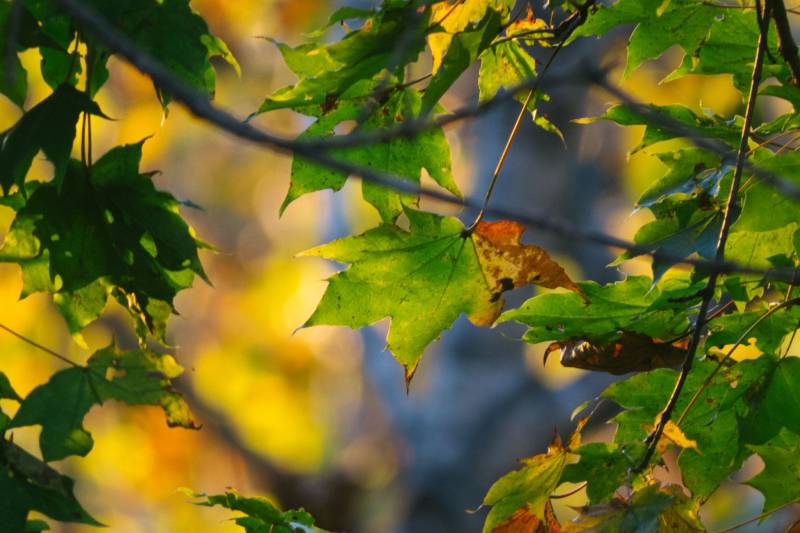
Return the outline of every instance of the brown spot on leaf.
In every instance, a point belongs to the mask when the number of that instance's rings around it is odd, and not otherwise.
[[[545,506],[544,515],[544,519],[540,518],[527,507],[524,507],[517,510],[507,519],[492,530],[492,533],[558,533],[560,530],[560,525],[554,512],[551,503],[548,501]]]

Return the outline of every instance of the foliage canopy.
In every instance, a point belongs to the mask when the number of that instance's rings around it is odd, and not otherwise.
[[[0,135],[0,203],[16,213],[0,250],[0,261],[20,264],[25,295],[48,292],[75,339],[115,301],[129,313],[141,348],[122,352],[113,345],[94,353],[84,366],[73,362],[22,399],[0,371],[0,400],[17,405],[14,416],[0,412],[0,523],[9,531],[39,531],[47,525],[27,515],[34,510],[54,520],[100,525],[73,496],[73,482],[48,463],[92,451],[93,439],[82,420],[92,406],[110,400],[163,407],[169,426],[197,427],[174,382],[183,370],[167,351],[166,330],[177,294],[205,276],[198,251],[207,247],[180,214],[181,202],[153,185],[153,172],[140,170],[142,142],[113,148],[95,160],[91,148],[91,121],[108,119],[95,100],[109,77],[108,58],[116,53],[150,75],[164,110],[178,101],[230,133],[295,152],[283,210],[304,195],[325,189],[340,190],[349,178],[361,177],[363,199],[379,212],[380,226],[304,252],[350,265],[330,278],[327,290],[305,327],[326,324],[360,328],[390,317],[387,345],[410,381],[426,348],[463,313],[478,327],[513,320],[528,327],[522,342],[550,342],[564,365],[628,375],[601,393],[619,407],[612,440],[580,444],[584,418],[566,445],[557,437],[548,449],[497,481],[487,492],[485,531],[703,531],[698,512],[716,490],[754,454],[764,460],[764,470],[745,482],[765,495],[764,516],[800,499],[800,361],[791,347],[800,318],[795,278],[800,258],[800,161],[796,143],[800,120],[800,63],[783,0],[728,4],[694,0],[550,1],[546,8],[512,0],[384,0],[376,9],[339,8],[324,27],[297,46],[273,42],[298,81],[267,96],[254,115],[287,108],[314,120],[294,141],[254,135],[248,124],[222,120],[208,103],[215,86],[214,56],[240,68],[229,50],[185,0],[0,0],[0,92],[24,111],[17,123]],[[523,213],[495,221],[488,205],[503,158],[482,204],[461,198],[443,124],[475,115],[505,99],[522,102],[520,114],[555,136],[562,133],[540,109],[550,67],[561,48],[621,28],[630,29],[625,76],[676,46],[683,59],[666,81],[690,75],[727,75],[742,97],[742,114],[720,116],[679,106],[635,102],[608,82],[601,68],[587,67],[572,78],[603,87],[620,100],[599,117],[583,118],[645,128],[638,150],[655,154],[667,170],[652,182],[635,206],[653,213],[631,242],[612,241],[623,248],[618,263],[645,254],[653,256],[651,276],[632,276],[604,286],[590,280],[575,282],[541,247],[521,242],[523,231],[537,221]],[[241,513],[235,522],[247,531],[322,531],[304,510],[283,512],[267,501],[231,492],[217,496],[187,493],[206,506],[219,505]],[[584,484],[589,502],[572,522],[559,524],[550,501],[563,483]],[[31,47],[40,50],[42,75],[53,91],[44,101],[27,105],[27,75],[17,55]],[[477,62],[478,105],[449,113],[439,100]],[[466,222],[419,209],[422,195],[481,210]],[[41,425],[40,458],[12,442],[13,428]],[[661,482],[653,469],[674,448],[684,489]],[[529,284],[550,289],[505,312],[502,293]],[[762,96],[783,99],[792,110],[761,122],[754,106]],[[53,165],[51,181],[28,180],[32,160],[40,151]],[[743,361],[735,357],[737,345],[755,345],[759,357]],[[429,64],[425,77],[408,79],[408,65]],[[420,187],[421,176],[430,176],[438,189]],[[325,39],[339,23],[347,29],[332,40]],[[608,243],[612,240],[577,232],[576,237]],[[151,68],[153,57],[167,70]],[[541,223],[541,229],[571,230]]]

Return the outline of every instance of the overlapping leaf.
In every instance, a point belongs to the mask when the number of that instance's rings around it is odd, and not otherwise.
[[[717,373],[707,387],[703,389],[694,405],[680,425],[683,435],[696,443],[696,448],[684,448],[678,459],[684,483],[692,492],[694,496],[704,502],[728,475],[738,469],[749,454],[742,451],[748,441],[742,420],[748,412],[756,412],[757,405],[750,402],[757,397],[776,367],[777,360],[765,356],[755,360],[744,361]],[[638,375],[609,387],[603,394],[626,409],[614,418],[619,425],[614,441],[618,445],[641,442],[651,427],[656,416],[662,409],[674,386],[677,375],[675,371],[663,369]],[[689,377],[675,409],[676,417],[680,417],[690,400],[717,365],[713,360],[698,361]]]
[[[178,213],[178,202],[169,194],[155,190],[149,175],[140,174],[141,143],[114,148],[96,162],[90,170],[75,161],[69,163],[61,190],[52,182],[37,187],[16,217],[0,251],[0,260],[20,263],[23,270],[24,295],[37,291],[55,292],[55,301],[64,313],[71,331],[75,333],[101,314],[109,293],[113,293],[136,317],[144,331],[163,339],[165,322],[172,310],[172,301],[178,291],[191,286],[195,274],[204,275],[197,253],[199,244],[190,228]]]
[[[119,353],[112,345],[94,353],[85,367],[71,367],[57,373],[46,383],[36,388],[23,400],[17,413],[11,421],[9,428],[41,424],[40,445],[43,458],[47,461],[57,460],[72,455],[86,456],[94,444],[90,433],[83,428],[83,419],[92,406],[112,399],[135,405],[159,405],[164,409],[169,426],[196,427],[188,408],[170,382],[184,371],[171,356],[139,350]]]
[[[358,236],[345,238],[310,250],[304,253],[351,264],[350,268],[333,276],[320,304],[305,325],[346,325],[357,329],[390,316],[392,322],[387,339],[389,348],[406,369],[407,380],[412,376],[425,347],[464,312],[477,325],[490,325],[502,310],[502,292],[527,283],[535,283],[549,288],[564,287],[580,292],[562,269],[539,247],[519,243],[523,227],[510,222],[482,222],[473,233],[467,233],[459,220],[406,209],[411,225],[409,232],[392,225],[383,225]]]
[[[343,39],[331,44],[306,44],[293,48],[283,45],[278,45],[287,64],[299,78],[297,84],[280,89],[267,98],[259,108],[258,113],[285,108],[297,109],[309,106],[321,105],[335,100],[357,82],[370,79],[388,66],[397,69],[416,59],[424,47],[424,30],[427,26],[429,9],[418,12],[412,4],[401,5],[389,3],[385,5],[359,29],[351,32]]]
[[[28,171],[35,155],[41,150],[54,166],[54,185],[59,187],[66,173],[75,134],[76,123],[81,113],[102,114],[98,106],[84,93],[68,85],[62,85],[44,100],[26,112],[13,127],[0,134],[0,185],[6,195],[13,186],[22,188]]]
[[[573,522],[565,524],[561,531],[570,533],[583,532],[594,532],[627,531],[639,533],[692,533],[706,531],[697,515],[696,506],[683,495],[678,487],[662,488],[656,485],[650,485],[635,492],[628,499],[616,498],[606,504],[587,506],[579,509],[579,514]]]
[[[461,196],[452,174],[449,145],[441,128],[435,128],[410,138],[396,138],[385,142],[332,151],[332,155],[359,166],[383,171],[419,184],[423,168],[436,183],[454,194]],[[365,102],[364,98],[373,92],[375,85],[371,83],[361,83],[354,86],[329,108],[324,110],[316,121],[302,134],[301,138],[325,137],[332,135],[335,127],[344,120],[355,120],[363,113]],[[328,188],[339,191],[344,185],[348,175],[297,157],[293,161],[290,187],[281,209],[285,209],[289,204],[303,194]],[[408,88],[392,91],[386,102],[376,108],[364,125],[363,131],[383,129],[417,117],[421,111],[421,100],[418,91]],[[385,222],[392,222],[402,213],[403,205],[414,205],[418,201],[416,196],[403,194],[365,181],[362,187],[364,198],[377,209]]]
[[[530,326],[524,337],[527,342],[562,341],[577,338],[608,342],[618,339],[623,331],[638,333],[656,338],[667,339],[680,334],[688,325],[686,302],[681,300],[695,295],[701,286],[685,278],[667,278],[654,287],[651,279],[645,276],[635,276],[619,282],[602,286],[592,282],[584,282],[577,284],[585,294],[588,301],[573,293],[551,293],[535,296],[518,308],[507,311],[501,316],[500,321],[514,320]]]
[[[0,440],[0,494],[4,495],[0,503],[0,522],[6,532],[39,531],[49,527],[30,529],[43,521],[30,521],[26,518],[32,510],[58,521],[79,523],[97,526],[102,525],[85,511],[75,497],[73,491],[74,482],[71,478],[62,475],[12,442]]]

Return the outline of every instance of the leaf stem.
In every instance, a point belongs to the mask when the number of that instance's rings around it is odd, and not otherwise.
[[[763,10],[759,10],[759,36],[746,109],[733,177],[716,248],[715,261],[723,261],[728,234],[737,210],[738,196],[750,134],[752,121],[758,89],[760,84],[763,61],[767,46],[767,37],[769,22],[771,15],[771,0],[765,0]],[[648,465],[655,451],[661,436],[670,418],[693,365],[695,354],[699,345],[707,319],[707,315],[720,273],[715,271],[710,274],[687,352],[677,380],[665,407],[658,416],[655,428],[646,438],[647,447],[641,461],[633,470],[638,473],[643,471]]]
[[[25,336],[5,325],[0,322],[0,328],[32,346],[52,356],[69,365],[82,368],[82,366],[66,357],[48,348]]]
[[[565,20],[569,25],[563,27],[563,37],[556,46],[533,85],[527,94],[509,134],[506,143],[496,166],[483,200],[481,208],[472,224],[465,230],[471,234],[484,217],[499,175],[521,124],[523,118],[534,95],[538,90],[542,80],[566,42],[574,31],[583,23],[590,7],[594,4],[595,0],[586,0],[575,15]]]

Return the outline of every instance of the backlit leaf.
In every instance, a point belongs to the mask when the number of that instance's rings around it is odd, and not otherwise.
[[[112,399],[135,405],[160,405],[165,412],[168,424],[172,426],[195,427],[191,414],[178,393],[174,390],[171,381],[182,373],[182,369],[171,356],[138,350],[126,352],[119,352],[111,346],[93,353],[85,367],[71,367],[57,373],[46,383],[33,390],[22,402],[9,427],[13,428],[41,424],[40,445],[43,458],[47,461],[62,459],[70,455],[85,456],[93,447],[93,440],[89,432],[83,428],[83,419],[92,406]]]
[[[407,380],[412,376],[425,347],[434,340],[464,312],[477,325],[492,325],[502,308],[502,292],[526,283],[534,283],[548,287],[563,286],[578,290],[561,268],[541,248],[519,244],[522,226],[506,222],[483,222],[473,234],[468,234],[460,221],[406,208],[405,212],[411,223],[409,232],[392,225],[383,225],[358,236],[345,238],[310,250],[304,253],[351,264],[350,268],[333,276],[320,304],[305,325],[345,325],[355,328],[366,326],[387,317],[393,319],[387,339],[389,348],[406,369]]]

